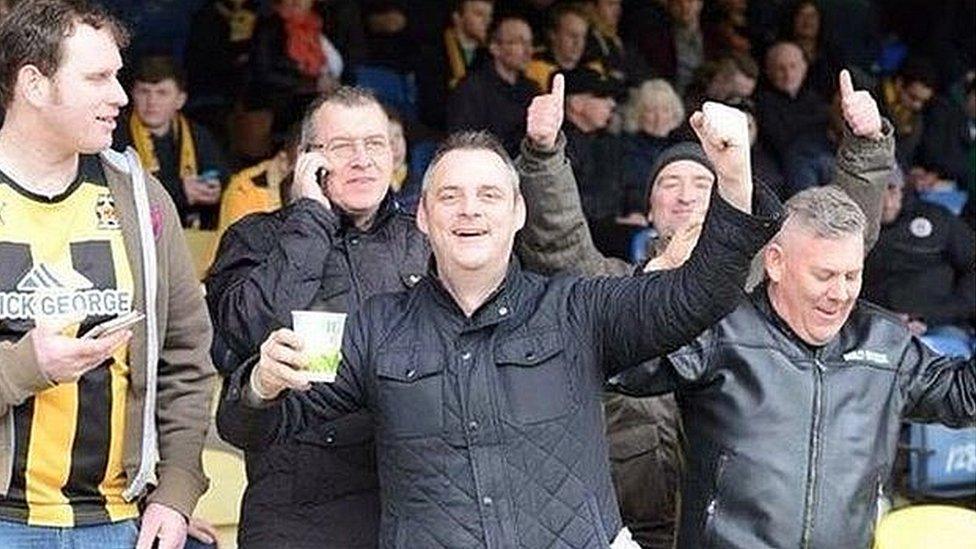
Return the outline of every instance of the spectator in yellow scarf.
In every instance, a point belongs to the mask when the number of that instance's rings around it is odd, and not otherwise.
[[[184,73],[170,57],[146,57],[138,66],[131,91],[132,110],[117,127],[114,138],[114,148],[122,150],[129,146],[134,147],[145,170],[158,178],[174,200],[184,227],[214,229],[216,223],[222,185],[228,175],[223,156],[213,136],[206,128],[191,121],[180,112],[187,99]]]

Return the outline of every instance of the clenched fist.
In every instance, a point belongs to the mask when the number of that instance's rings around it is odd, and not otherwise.
[[[690,124],[701,142],[702,147],[716,171],[718,190],[722,198],[741,211],[751,213],[753,185],[750,164],[751,160],[747,118],[743,111],[714,102],[705,102],[702,110],[694,113],[690,119]]]
[[[527,136],[533,145],[542,150],[549,150],[554,147],[563,122],[564,114],[564,78],[562,74],[556,74],[553,80],[551,93],[535,96],[527,112]]]

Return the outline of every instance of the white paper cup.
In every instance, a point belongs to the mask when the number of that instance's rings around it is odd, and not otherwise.
[[[292,311],[293,329],[303,342],[303,354],[307,357],[309,364],[308,370],[302,372],[311,381],[334,382],[341,357],[341,347],[346,314],[317,311]]]

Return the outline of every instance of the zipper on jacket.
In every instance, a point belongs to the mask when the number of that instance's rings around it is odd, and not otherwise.
[[[730,456],[728,452],[722,452],[719,456],[715,471],[715,484],[712,490],[711,496],[705,510],[705,518],[703,527],[702,538],[706,545],[710,544],[714,527],[715,516],[718,509],[718,503],[719,491],[728,461]]]
[[[814,382],[814,399],[807,478],[807,484],[804,507],[804,516],[801,547],[805,549],[809,548],[811,542],[817,480],[817,464],[819,460],[820,444],[820,425],[822,409],[823,364],[819,359],[815,359]]]

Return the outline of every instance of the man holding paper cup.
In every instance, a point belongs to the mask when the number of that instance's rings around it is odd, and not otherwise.
[[[336,383],[311,385],[301,373],[307,364],[294,331],[279,329],[263,343],[259,357],[239,369],[229,383],[238,399],[225,401],[221,412],[247,417],[238,431],[222,433],[238,444],[257,449],[291,438],[308,426],[367,408],[376,420],[377,458],[383,504],[380,547],[543,547],[559,543],[574,547],[606,547],[621,528],[610,476],[599,395],[605,379],[622,368],[677,348],[736,307],[751,258],[778,228],[780,206],[774,197],[745,178],[749,142],[736,140],[741,130],[697,113],[691,118],[719,177],[697,249],[683,267],[658,274],[620,278],[545,278],[522,270],[512,255],[514,239],[526,216],[516,169],[498,142],[484,133],[454,134],[435,155],[425,177],[417,224],[428,235],[435,259],[431,275],[407,292],[373,297],[347,324]],[[552,101],[562,103],[563,77],[554,78]]]

